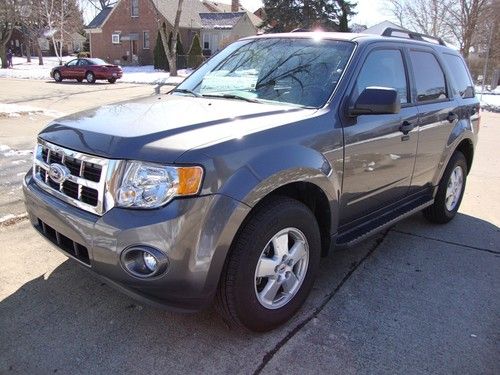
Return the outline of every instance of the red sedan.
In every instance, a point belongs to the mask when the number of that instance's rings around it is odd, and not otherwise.
[[[84,78],[90,83],[95,83],[96,80],[107,80],[111,83],[115,83],[117,79],[121,78],[123,74],[121,66],[109,64],[103,60],[98,58],[80,58],[72,60],[65,64],[60,66],[54,67],[51,72],[51,76],[56,82],[60,82],[64,79],[75,79],[79,82],[82,82]]]

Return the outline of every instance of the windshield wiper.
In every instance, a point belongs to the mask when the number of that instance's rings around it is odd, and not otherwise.
[[[242,96],[237,95],[233,94],[224,94],[220,95],[214,94],[204,94],[201,96],[205,97],[222,98],[228,99],[232,99],[241,100],[254,103],[261,103],[259,100]]]
[[[177,89],[177,88],[170,91],[173,93],[177,92],[178,93],[185,93],[190,94],[195,97],[202,97],[202,95],[192,90],[188,89]]]

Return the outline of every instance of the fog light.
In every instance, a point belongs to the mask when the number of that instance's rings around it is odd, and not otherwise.
[[[156,270],[158,262],[157,261],[155,257],[151,254],[147,252],[143,252],[143,256],[144,262],[147,268],[153,272]]]
[[[136,277],[143,278],[149,278],[161,275],[166,271],[168,264],[168,258],[162,251],[148,246],[133,246],[125,249],[122,253],[120,259],[122,267],[129,273]]]

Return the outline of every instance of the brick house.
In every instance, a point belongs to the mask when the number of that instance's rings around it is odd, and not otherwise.
[[[153,52],[158,32],[158,19],[164,22],[171,28],[175,20],[177,0],[119,0],[113,8],[104,8],[89,24],[85,30],[89,36],[90,50],[91,56],[102,58],[110,62],[125,65],[148,65],[153,64]],[[206,8],[199,0],[184,0],[179,31],[182,44],[188,49],[195,34],[200,34],[201,28],[200,12],[205,12]]]
[[[89,24],[85,30],[89,37],[91,55],[121,65],[153,65],[153,53],[158,33],[158,18],[171,27],[175,20],[178,0],[119,0],[113,8],[108,7],[101,11]],[[257,24],[261,23],[260,19],[240,6],[238,1],[233,0],[233,4],[224,4],[206,1],[194,0],[184,0],[182,9],[179,33],[186,54],[190,47],[195,34],[199,35],[203,45],[209,45],[210,50],[217,51],[222,47],[222,41],[231,41],[257,33]],[[213,13],[230,13],[232,9],[238,10],[231,13],[240,13],[235,21],[228,30],[216,30],[207,19],[211,17],[205,15],[203,21],[200,14]],[[235,17],[227,15],[221,17],[230,18],[235,19]]]

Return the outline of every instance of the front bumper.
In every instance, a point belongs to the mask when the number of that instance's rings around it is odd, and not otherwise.
[[[220,195],[212,195],[186,199],[176,199],[160,209],[150,210],[137,210],[114,208],[102,216],[92,214],[65,203],[39,188],[29,172],[25,178],[23,186],[26,206],[30,220],[34,227],[47,236],[47,228],[57,234],[49,237],[59,250],[78,261],[88,269],[96,273],[111,285],[134,298],[159,306],[182,311],[197,311],[210,304],[215,294],[219,278],[229,246],[239,226],[249,211],[249,207],[226,196]],[[141,279],[133,276],[123,269],[120,262],[120,255],[123,250],[132,245],[143,245],[153,247],[163,252],[168,256],[169,264],[167,271],[160,276],[150,279]],[[87,249],[88,255],[82,257],[78,249]],[[72,252],[73,247],[77,253]]]

